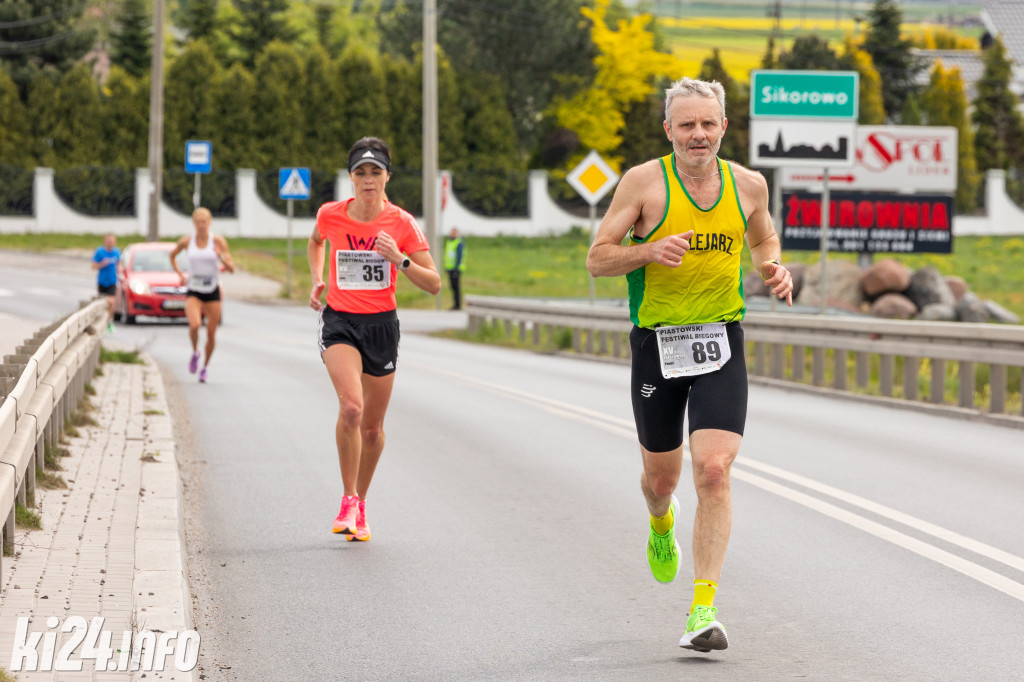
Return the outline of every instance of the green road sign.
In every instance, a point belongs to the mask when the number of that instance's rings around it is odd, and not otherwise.
[[[859,73],[852,71],[794,71],[756,70],[751,72],[751,117],[794,118],[808,118],[838,120],[856,120],[858,115]]]

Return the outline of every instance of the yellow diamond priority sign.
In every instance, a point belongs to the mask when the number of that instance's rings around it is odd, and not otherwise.
[[[566,179],[580,195],[592,205],[596,205],[617,183],[619,176],[596,151],[592,150],[569,174]]]

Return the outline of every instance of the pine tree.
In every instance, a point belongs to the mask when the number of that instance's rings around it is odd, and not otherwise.
[[[32,151],[31,155],[41,167],[55,168],[57,164],[57,156],[54,146],[54,135],[58,123],[57,102],[58,94],[56,69],[52,68],[38,69],[28,86],[27,109],[30,114],[30,124]]]
[[[779,69],[798,70],[839,70],[840,66],[838,58],[835,52],[829,45],[828,40],[815,35],[799,36],[794,41],[790,50],[780,53],[778,60]]]
[[[977,85],[977,95],[974,101],[973,123],[976,129],[975,139],[977,159],[982,170],[993,168],[1008,169],[1013,165],[1024,167],[1024,124],[1017,108],[1018,99],[1009,89],[1011,65],[1001,38],[996,38],[990,47],[986,48],[983,55],[984,65],[983,75]]]
[[[130,170],[147,166],[149,119],[149,100],[150,92],[148,75],[141,79],[137,79],[118,66],[113,66],[110,71],[104,84],[104,93],[101,106],[101,124],[104,138],[107,143],[103,164]]]
[[[113,64],[121,67],[129,74],[137,78],[148,72],[151,67],[151,40],[152,30],[149,7],[146,0],[122,0],[122,4],[118,17],[117,24],[111,34],[111,60]]]
[[[859,78],[858,123],[868,125],[880,125],[885,123],[885,111],[883,101],[881,78],[873,64],[870,55],[858,47],[850,36],[844,42],[844,52],[839,59],[840,68],[858,72]]]
[[[258,57],[271,42],[278,41],[286,44],[293,42],[297,35],[296,31],[288,25],[287,13],[289,6],[289,0],[231,0],[237,12],[237,18],[231,32],[243,56],[244,63],[249,67],[253,67]]]
[[[56,122],[52,132],[53,148],[58,169],[94,164],[104,155],[105,140],[96,134],[95,125],[101,114],[99,87],[89,67],[83,63],[79,63],[61,77],[58,87],[54,114]]]
[[[188,40],[206,39],[209,44],[218,25],[218,0],[179,0],[178,7],[172,14],[172,19],[177,27],[188,33]]]
[[[314,112],[304,112],[301,103],[305,87],[303,63],[299,52],[292,46],[275,40],[256,58],[254,104],[249,114],[253,117],[252,129],[255,167],[261,169],[309,165],[303,157],[305,150],[305,133],[308,118],[315,125]]]
[[[716,47],[711,55],[703,63],[699,76],[702,80],[717,81],[722,84],[726,97],[726,113],[729,122],[719,152],[719,157],[747,165],[749,157],[749,89],[738,83],[728,74],[721,60],[719,51]]]
[[[868,13],[868,28],[862,48],[871,55],[872,61],[882,80],[883,101],[887,115],[891,121],[898,119],[906,99],[920,90],[916,83],[916,78],[924,66],[911,54],[911,42],[901,37],[900,26],[902,22],[902,13],[894,0],[875,0],[875,3]]]
[[[82,27],[81,17],[84,10],[91,5],[80,0],[22,0],[17,2],[7,1],[0,3],[0,56],[24,98],[38,71],[50,66],[60,73],[70,70],[95,44],[96,31]]]
[[[305,157],[310,167],[333,172],[346,168],[348,145],[345,138],[342,118],[339,114],[342,107],[338,82],[335,76],[335,65],[326,49],[317,45],[309,51],[304,64],[306,87],[302,95],[302,109],[311,114],[305,137],[306,152]]]
[[[384,54],[381,59],[383,73],[392,99],[395,104],[388,109],[388,128],[392,136],[388,141],[392,151],[392,158],[397,165],[409,168],[419,168],[422,164],[422,69],[411,62],[404,59]]]
[[[256,85],[253,75],[240,64],[235,64],[220,78],[211,85],[215,123],[214,131],[210,137],[217,159],[217,167],[232,170],[243,168],[258,168],[265,167],[260,164],[253,140],[252,128]]]
[[[959,68],[945,70],[941,63],[937,63],[931,73],[929,86],[921,94],[921,107],[927,124],[938,126],[952,126],[957,128],[958,132],[957,186],[956,201],[957,210],[961,212],[971,212],[977,207],[978,195],[981,179],[977,166],[974,135],[967,113],[968,108],[963,81]]]
[[[390,105],[380,61],[376,55],[362,44],[351,44],[344,51],[337,61],[335,81],[339,90],[340,105],[337,114],[344,141],[344,148],[346,153],[352,143],[364,136],[374,136],[387,141],[390,135],[388,122]],[[395,102],[396,106],[406,107],[409,103]],[[422,121],[421,117],[417,115],[415,120]]]
[[[165,88],[164,155],[166,168],[184,168],[185,141],[192,140],[209,140],[218,125],[212,86],[220,75],[220,69],[212,50],[205,41],[200,39],[189,44],[182,53],[173,60],[167,70]]]
[[[32,161],[30,146],[30,129],[28,115],[14,82],[3,69],[0,69],[0,163],[28,168]]]

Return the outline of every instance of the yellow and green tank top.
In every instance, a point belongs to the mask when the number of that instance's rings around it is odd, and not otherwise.
[[[678,269],[651,263],[627,274],[630,315],[634,325],[647,328],[658,326],[740,320],[745,314],[740,257],[747,225],[730,163],[717,159],[721,181],[721,193],[710,209],[702,209],[691,199],[676,169],[673,153],[659,159],[667,194],[665,212],[659,224],[645,238],[637,238],[630,232],[629,245],[633,246],[694,230],[689,249]]]

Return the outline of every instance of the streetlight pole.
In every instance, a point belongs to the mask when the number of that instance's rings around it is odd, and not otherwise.
[[[148,228],[147,237],[148,241],[157,241],[159,234],[159,211],[162,193],[163,119],[163,73],[164,29],[163,25],[164,5],[163,0],[154,0],[153,43],[152,48],[150,114],[148,158],[149,166],[149,179]]]
[[[436,42],[437,38],[437,19],[436,0],[424,0],[423,9],[423,129],[422,136],[423,216],[426,234],[432,252],[438,257],[440,253],[436,232],[437,214],[438,136],[437,70]],[[441,309],[441,298],[439,294],[436,298],[436,308]]]

